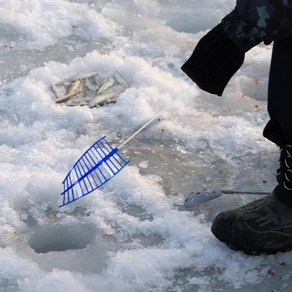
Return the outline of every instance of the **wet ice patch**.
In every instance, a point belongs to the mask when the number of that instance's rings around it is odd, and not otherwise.
[[[169,5],[175,2],[171,0],[163,0],[164,4],[167,6],[162,10],[161,14],[163,18],[166,18],[166,24],[174,29],[179,32],[196,33],[207,30],[218,23],[224,15],[224,14],[229,12],[229,6],[231,10],[233,5],[231,1],[225,1],[225,6],[220,3],[214,2],[211,10],[209,2],[199,2],[184,0],[179,3],[175,5]]]

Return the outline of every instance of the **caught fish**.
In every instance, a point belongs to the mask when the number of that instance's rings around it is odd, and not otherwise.
[[[81,83],[81,80],[79,79],[72,81],[68,87],[66,91],[66,95],[69,95],[74,93],[77,92],[78,89]]]
[[[92,100],[88,103],[88,105],[90,108],[94,107],[98,105],[103,105],[105,102],[110,100],[114,98],[115,96],[116,98],[116,93],[114,92],[108,92],[110,93],[105,93],[98,95]]]
[[[109,79],[102,84],[98,89],[97,91],[97,95],[99,95],[105,91],[110,88],[114,85],[114,79],[111,78]]]
[[[73,97],[79,94],[80,93],[82,92],[80,91],[76,91],[76,92],[69,94],[66,95],[59,98],[54,101],[57,103],[61,103],[65,102],[69,100]]]
[[[117,99],[118,95],[125,91],[129,87],[128,83],[124,78],[119,72],[115,71],[111,76],[107,77],[101,77],[97,72],[82,73],[70,78],[68,78],[60,82],[51,85],[51,88],[56,97],[55,102],[59,104],[63,103],[69,106],[78,106],[87,105],[90,107],[95,107],[104,105],[106,103],[113,102]]]

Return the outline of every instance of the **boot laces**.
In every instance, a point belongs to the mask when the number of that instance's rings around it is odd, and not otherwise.
[[[291,170],[292,164],[292,146],[288,143],[285,147],[281,148],[281,152],[280,156],[279,165],[280,166],[276,174],[278,182],[283,183],[284,188],[288,190],[288,191],[292,191],[292,168]]]

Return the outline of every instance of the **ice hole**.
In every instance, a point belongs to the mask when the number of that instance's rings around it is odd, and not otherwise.
[[[73,224],[69,225],[52,225],[40,226],[36,228],[31,235],[28,241],[29,246],[37,253],[59,252],[64,251],[70,250],[83,249],[87,247],[94,239],[96,234],[96,229],[94,225],[86,224]]]

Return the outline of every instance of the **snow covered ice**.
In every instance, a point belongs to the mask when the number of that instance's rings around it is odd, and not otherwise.
[[[180,0],[28,0],[1,0],[0,53],[0,128],[0,291],[84,292],[101,291],[289,291],[291,284],[292,253],[253,257],[232,251],[213,237],[210,230],[211,221],[218,212],[253,200],[255,196],[226,195],[191,210],[185,210],[182,206],[188,193],[202,188],[271,191],[276,183],[274,172],[277,167],[278,149],[262,137],[262,130],[268,119],[266,108],[266,95],[271,46],[258,46],[248,53],[244,65],[231,81],[221,98],[209,95],[199,90],[181,71],[180,67],[190,55],[200,37],[234,7],[236,1],[228,0],[202,1]],[[104,134],[113,145],[118,145],[169,103],[170,107],[154,122],[121,150],[123,156],[131,160],[130,164],[102,188],[69,206],[59,209],[63,179],[81,154]],[[126,78],[130,86],[114,103],[100,108],[68,107],[55,104],[50,85],[79,73],[95,71],[106,77],[117,70]]]

